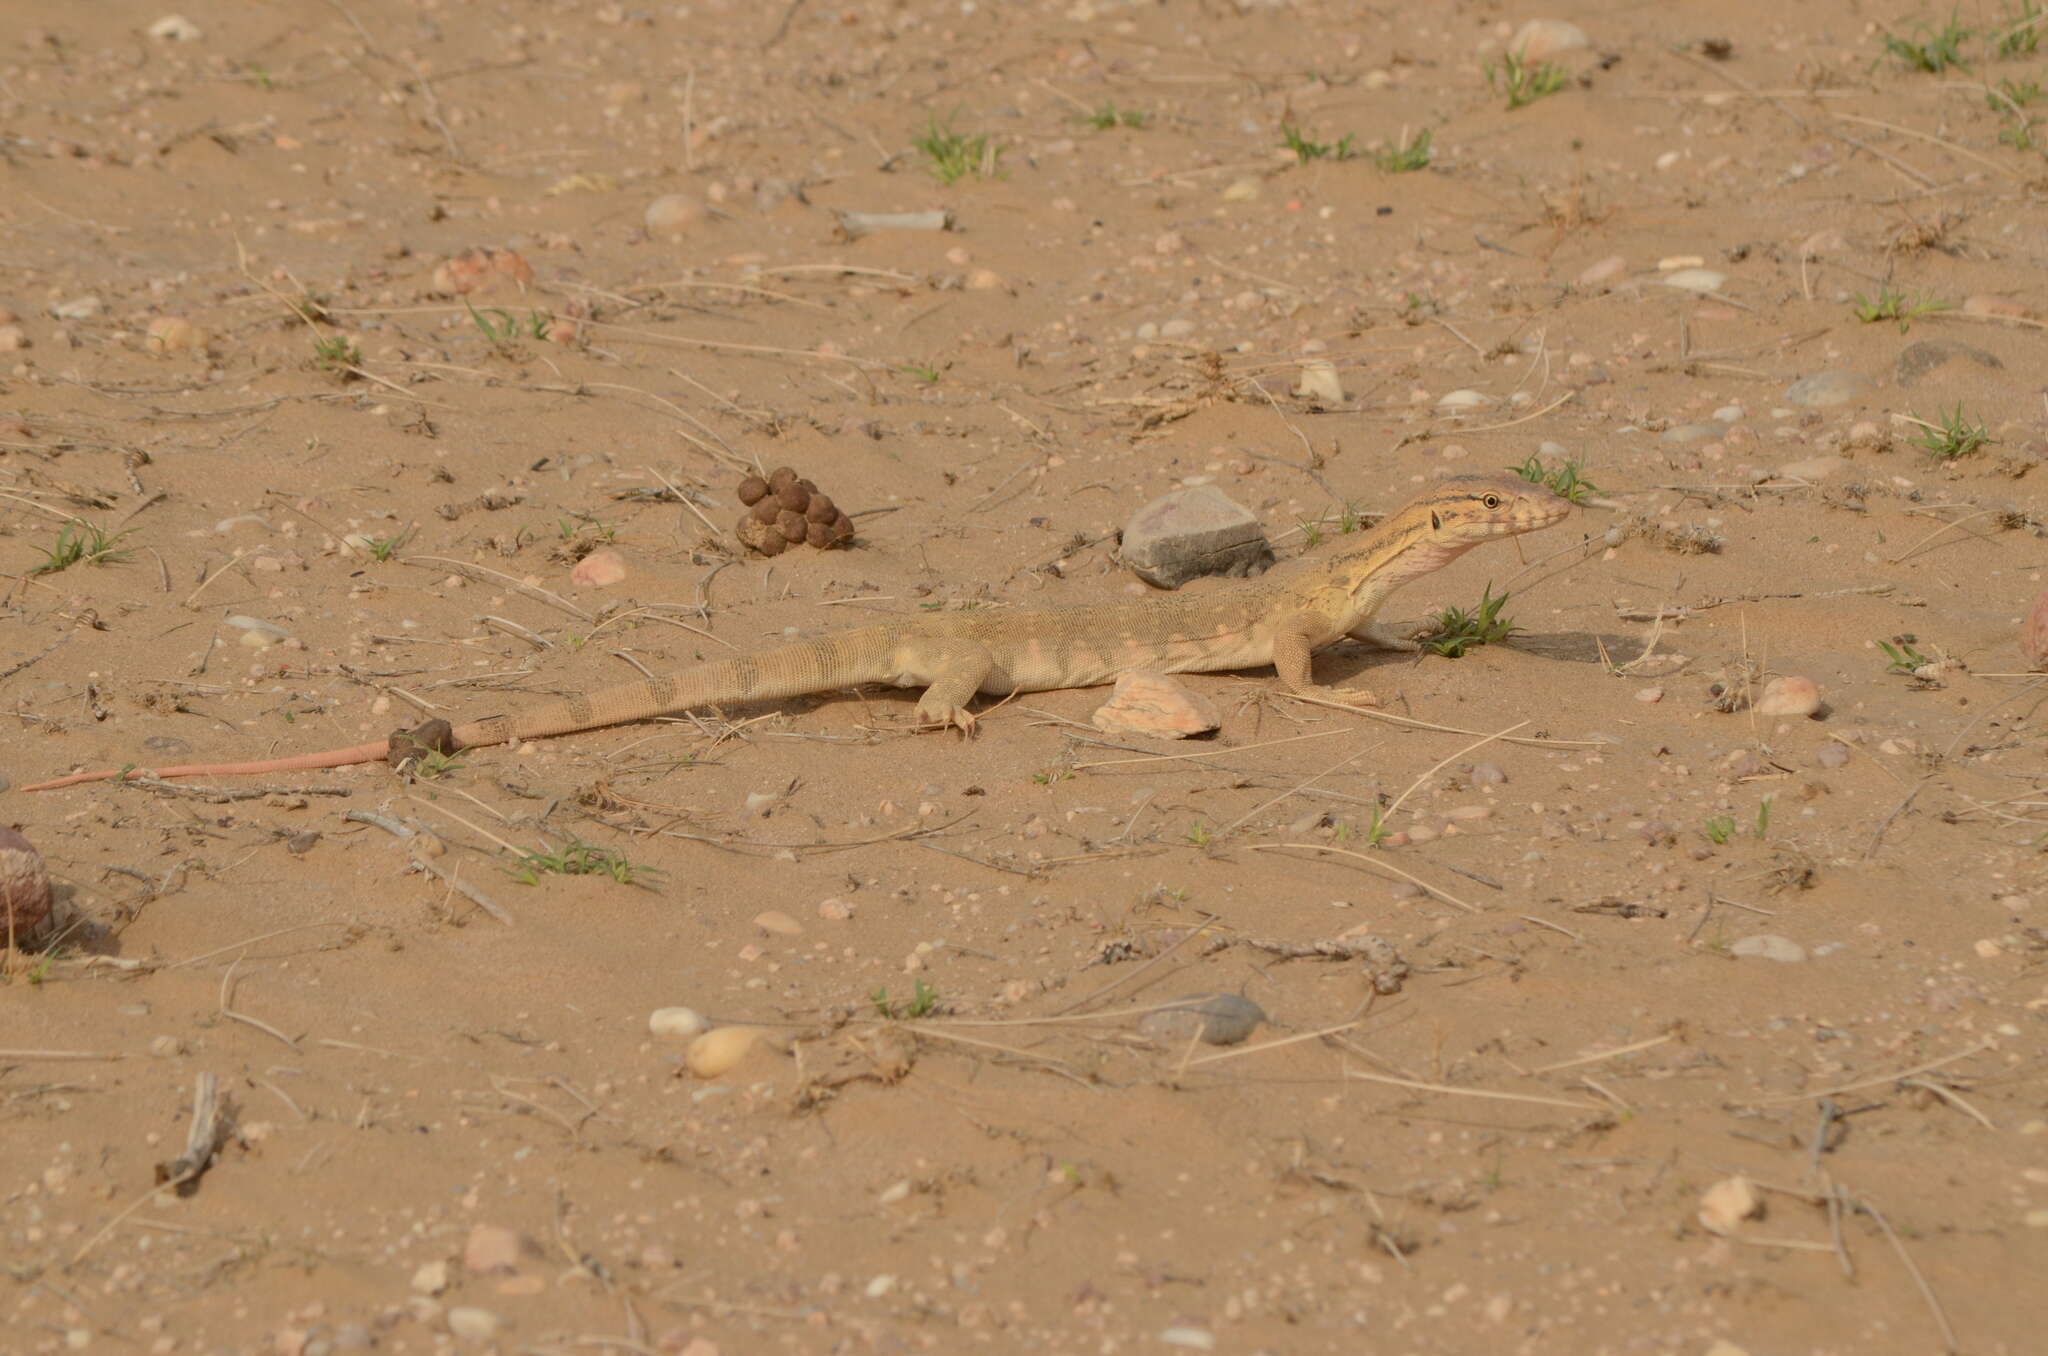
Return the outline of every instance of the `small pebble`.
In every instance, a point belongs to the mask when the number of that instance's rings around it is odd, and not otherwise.
[[[666,1039],[682,1041],[693,1040],[711,1028],[711,1023],[703,1014],[692,1008],[678,1006],[655,1009],[648,1018],[648,1031],[654,1036]]]
[[[1847,746],[1837,741],[1829,740],[1821,745],[1815,752],[1814,761],[1817,766],[1828,769],[1840,768],[1850,762],[1850,751]]]
[[[628,572],[622,555],[615,551],[607,548],[594,551],[576,563],[571,572],[571,583],[579,587],[607,587],[623,582]]]
[[[756,915],[753,920],[754,925],[764,931],[778,936],[791,937],[801,935],[804,930],[802,925],[792,915],[780,910],[766,910]]]
[[[771,1034],[758,1027],[733,1026],[716,1028],[697,1037],[686,1051],[686,1064],[695,1076],[705,1079],[717,1077],[735,1067],[758,1046],[770,1043]]]
[[[828,921],[848,921],[853,915],[854,911],[853,906],[846,901],[838,898],[829,898],[820,902],[817,907],[818,917]]]
[[[1493,399],[1481,392],[1466,387],[1446,393],[1435,402],[1440,410],[1466,410],[1484,408],[1495,403]]]
[[[0,826],[0,947],[4,947],[10,939],[28,939],[44,922],[51,909],[51,885],[47,869],[40,854],[27,838],[12,828]]]
[[[1786,676],[1769,680],[1754,706],[1758,715],[1776,717],[1810,717],[1819,712],[1822,702],[1818,686],[1811,679],[1798,676]]]
[[[477,1224],[472,1227],[465,1243],[463,1263],[465,1270],[473,1275],[516,1271],[519,1258],[519,1239],[515,1231],[500,1226]]]
[[[1302,363],[1300,379],[1292,392],[1298,397],[1325,407],[1337,407],[1345,403],[1346,395],[1340,377],[1333,363],[1325,359],[1313,359]]]
[[[1664,695],[1664,689],[1658,685],[1637,690],[1634,694],[1635,701],[1651,704],[1661,701]]]
[[[1719,1180],[1703,1192],[1698,1205],[1697,1216],[1702,1226],[1717,1234],[1729,1233],[1744,1221],[1761,1217],[1764,1212],[1764,1199],[1754,1184],[1741,1175]]]
[[[153,354],[166,355],[199,349],[203,346],[204,336],[189,320],[175,316],[158,316],[150,321],[145,332],[145,347]]]
[[[1789,404],[1804,408],[1825,408],[1851,403],[1864,393],[1869,384],[1854,373],[1842,371],[1823,371],[1793,382],[1785,391],[1784,398]]]
[[[1473,764],[1468,775],[1469,784],[1474,787],[1504,784],[1507,780],[1504,770],[1493,762],[1479,762]]]
[[[1560,19],[1539,18],[1527,21],[1509,42],[1508,49],[1530,63],[1543,62],[1564,52],[1584,49],[1590,46],[1589,36],[1576,25]]]
[[[1789,964],[1806,961],[1808,954],[1804,947],[1788,938],[1772,934],[1753,934],[1735,941],[1729,949],[1734,956],[1761,958]]]
[[[443,1258],[424,1263],[417,1267],[410,1280],[411,1289],[423,1295],[436,1296],[446,1291],[450,1283],[450,1263]]]
[[[1703,268],[1682,268],[1667,274],[1662,280],[1665,286],[1679,290],[1702,294],[1710,293],[1718,289],[1726,280],[1726,275],[1717,271]]]
[[[198,26],[182,15],[172,14],[159,19],[150,25],[147,31],[150,37],[159,41],[178,42],[197,42],[203,35]]]
[[[1598,286],[1618,277],[1626,271],[1626,261],[1623,256],[1616,254],[1601,259],[1583,269],[1576,279],[1577,285],[1584,287]]]
[[[650,235],[665,236],[679,235],[702,223],[705,214],[702,206],[685,194],[669,194],[656,199],[645,209],[644,224]]]
[[[445,1319],[448,1331],[459,1339],[478,1342],[488,1341],[497,1334],[502,1324],[500,1317],[489,1310],[474,1306],[455,1306],[448,1309]]]
[[[2018,641],[2020,652],[2031,670],[2038,671],[2048,668],[2048,588],[2044,588],[2035,598],[2021,628]]]

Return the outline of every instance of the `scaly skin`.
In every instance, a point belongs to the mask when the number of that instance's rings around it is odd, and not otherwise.
[[[1272,665],[1286,689],[1358,705],[1378,704],[1369,690],[1323,688],[1311,678],[1311,652],[1346,636],[1385,645],[1370,623],[1388,594],[1484,542],[1550,527],[1567,515],[1571,504],[1546,489],[1512,477],[1476,476],[1442,480],[1368,532],[1275,568],[1259,578],[1203,592],[1096,605],[966,612],[863,628],[701,666],[686,672],[570,696],[515,716],[496,715],[454,726],[451,747],[469,749],[625,723],[700,707],[779,700],[871,683],[925,688],[916,710],[920,723],[972,731],[976,721],[967,704],[976,696],[1104,685],[1134,671],[1204,672]],[[393,752],[393,739],[265,761],[164,767],[148,772],[158,778],[283,773],[386,760]],[[24,788],[33,792],[116,777],[121,770],[78,773]]]

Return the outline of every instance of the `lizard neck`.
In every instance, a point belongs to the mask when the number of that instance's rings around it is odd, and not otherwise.
[[[1339,634],[1371,620],[1387,597],[1404,585],[1446,565],[1477,545],[1476,541],[1446,540],[1435,531],[1429,507],[1415,504],[1383,521],[1354,545],[1323,558],[1308,561],[1293,590],[1305,607],[1328,617]]]

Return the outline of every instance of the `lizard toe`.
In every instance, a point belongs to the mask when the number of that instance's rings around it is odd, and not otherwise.
[[[930,706],[920,703],[916,711],[918,727],[926,729],[943,730],[956,727],[969,736],[975,733],[979,718],[962,706]]]

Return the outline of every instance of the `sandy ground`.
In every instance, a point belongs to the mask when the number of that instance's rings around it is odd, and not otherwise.
[[[2041,691],[2018,642],[2043,574],[2048,168],[2026,129],[2048,57],[1999,53],[1991,4],[1962,5],[1961,65],[1930,73],[1885,53],[1932,17],[1892,4],[1555,5],[1590,36],[1555,93],[1510,110],[1498,59],[1528,11],[1496,4],[604,3],[187,0],[188,40],[149,36],[161,5],[14,0],[0,42],[0,418],[1,818],[46,854],[63,934],[0,968],[0,1345],[10,1352],[1134,1352],[2038,1352],[2048,1240]],[[911,693],[839,693],[477,752],[413,784],[380,767],[159,787],[19,788],[82,767],[261,757],[360,742],[434,713],[464,719],[882,618],[1141,595],[1113,535],[1135,508],[1179,484],[1213,483],[1260,515],[1283,557],[1397,505],[1436,476],[1535,457],[1598,486],[1566,525],[1474,554],[1398,594],[1385,615],[1409,623],[1506,587],[1518,636],[1455,660],[1335,647],[1320,675],[1370,686],[1423,730],[1274,697],[1270,672],[1192,677],[1226,714],[1213,741],[1171,746],[1097,735],[1098,690],[1043,693],[985,712],[975,740],[911,730]],[[853,514],[855,549],[745,556],[731,532],[743,472],[788,463]],[[1270,1020],[1238,1047],[1146,1042],[1144,1006],[1195,992],[1243,994]],[[697,1079],[648,1016],[674,1004],[779,1033],[727,1074]],[[156,1187],[210,1075],[223,1102],[221,1151],[184,1194]],[[511,853],[583,842],[616,856],[618,874],[516,876]],[[954,229],[843,236],[838,213],[939,210]],[[1745,703],[1781,676],[1818,684],[1818,717],[1770,717]],[[937,124],[967,139],[950,185],[918,145]],[[1991,440],[1946,461],[1921,447],[1946,418]],[[1428,131],[1433,163],[1402,173],[1373,154]],[[621,582],[580,586],[570,567],[596,549],[624,562]],[[1332,364],[1342,400],[1294,395],[1308,362]],[[107,534],[106,555],[56,566],[84,522]],[[512,251],[468,295],[467,249]],[[407,866],[415,851],[505,914]],[[649,204],[675,193],[686,208],[650,235]]]

